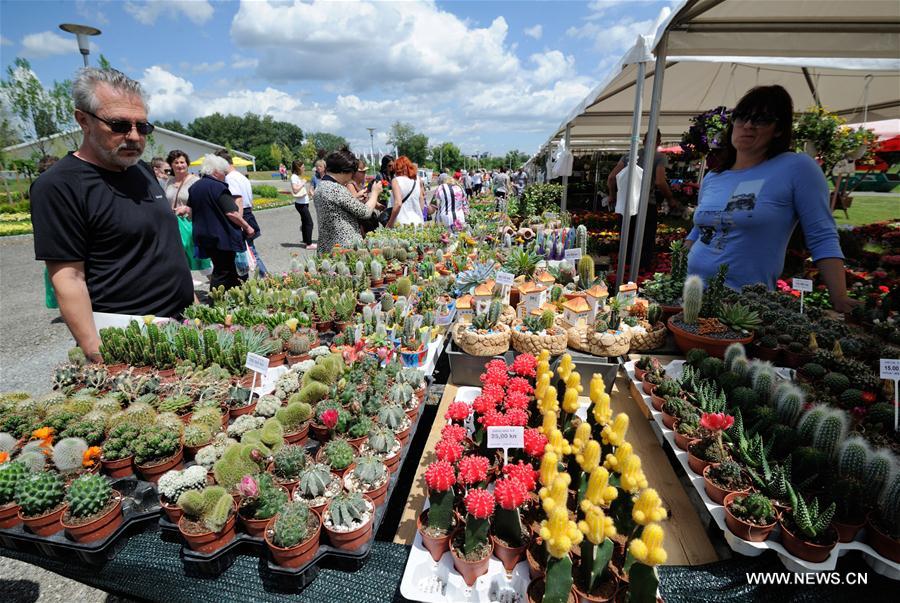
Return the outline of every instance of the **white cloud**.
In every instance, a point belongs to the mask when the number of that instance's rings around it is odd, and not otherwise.
[[[179,65],[181,69],[185,71],[189,70],[195,73],[209,73],[219,71],[225,67],[225,61],[218,61],[214,63],[205,62],[195,63],[181,62]]]
[[[99,2],[95,1],[90,4],[85,0],[76,0],[75,3],[76,12],[82,17],[90,20],[87,22],[97,25],[107,25],[109,21],[105,14],[99,9]]]
[[[214,10],[212,4],[207,0],[146,0],[141,2],[129,1],[123,4],[124,10],[139,22],[146,25],[153,25],[162,14],[178,20],[185,17],[196,24],[203,24],[212,17]]]
[[[237,69],[256,68],[258,65],[258,59],[246,57],[233,56],[234,61],[231,63],[231,67]]]
[[[28,58],[44,58],[52,56],[78,53],[78,46],[75,36],[64,36],[50,30],[26,35],[22,40],[22,55]],[[92,52],[97,51],[97,46],[92,42],[90,46]]]
[[[0,46],[8,46],[13,45],[13,42],[9,39],[5,37],[1,36],[0,37]]]
[[[634,21],[630,16],[611,24],[605,23],[588,22],[578,27],[570,27],[567,31],[567,36],[593,40],[595,49],[601,52],[612,52],[625,50],[633,45],[638,36],[655,33],[656,19],[640,21]],[[668,11],[667,6],[663,11]]]
[[[524,34],[537,40],[541,38],[543,33],[542,24],[538,24],[532,27],[524,29]]]

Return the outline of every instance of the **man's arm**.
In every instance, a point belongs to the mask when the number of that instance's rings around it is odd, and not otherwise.
[[[47,261],[46,264],[56,295],[60,311],[71,333],[87,358],[92,362],[103,362],[99,352],[100,341],[93,318],[92,305],[85,279],[84,262],[55,262]]]

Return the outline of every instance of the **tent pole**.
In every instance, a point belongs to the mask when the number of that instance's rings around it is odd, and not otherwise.
[[[808,70],[806,67],[802,67],[801,70],[815,102],[817,106],[821,107],[821,101],[818,92],[817,88],[814,83]]]
[[[562,183],[561,214],[566,212],[567,206],[568,180],[568,175],[562,175]],[[569,152],[571,128],[571,124],[567,124],[564,136],[564,144],[565,152]]]
[[[632,181],[634,174],[634,168],[637,162],[637,154],[639,141],[642,112],[643,89],[645,78],[645,63],[641,60],[637,65],[634,108],[632,124],[632,133],[629,154],[629,167],[626,179],[626,201],[624,206],[620,231],[620,241],[618,263],[616,277],[616,288],[623,284],[630,226],[631,210],[632,205],[635,201],[633,198]]]
[[[650,186],[655,177],[654,168],[657,141],[656,135],[661,97],[666,66],[667,48],[667,35],[664,35],[657,47],[651,103],[642,169],[644,176],[642,180],[636,225],[633,241],[630,280],[636,282],[638,277],[642,247],[642,242],[649,205]],[[656,211],[655,204],[652,211]]]

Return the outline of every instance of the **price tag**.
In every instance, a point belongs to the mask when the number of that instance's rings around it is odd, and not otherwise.
[[[487,427],[487,444],[488,448],[502,448],[504,451],[504,464],[508,463],[508,448],[520,448],[524,447],[524,427],[518,426],[500,426],[498,427]]]
[[[256,373],[264,375],[266,374],[269,368],[269,359],[263,356],[248,351],[245,364],[245,367]]]
[[[896,359],[880,359],[880,378],[887,380],[900,381],[900,360]]]
[[[513,286],[514,282],[514,276],[512,273],[499,271],[496,275],[496,284],[503,286]]]
[[[792,278],[792,288],[797,291],[804,292],[813,292],[813,281],[809,279]]]
[[[582,256],[582,252],[580,247],[569,249],[565,250],[564,255],[565,259],[571,261],[575,261],[580,260]]]

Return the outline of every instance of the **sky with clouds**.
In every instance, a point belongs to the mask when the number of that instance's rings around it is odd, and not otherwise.
[[[431,143],[454,141],[465,153],[484,152],[500,154],[513,148],[532,153],[614,64],[639,34],[651,33],[662,12],[669,12],[672,0],[514,1],[443,1],[439,2],[246,0],[240,1],[177,0],[4,0],[0,5],[0,62],[4,71],[18,55],[28,58],[43,83],[71,78],[82,63],[74,37],[57,29],[60,22],[91,24],[104,32],[93,41],[92,61],[102,52],[115,67],[140,80],[150,96],[151,120],[178,119],[183,122],[215,112],[241,114],[252,112],[295,123],[306,131],[329,131],[345,136],[356,149],[369,150],[368,126],[376,129],[375,147],[386,147],[387,130],[397,119],[428,135]]]

